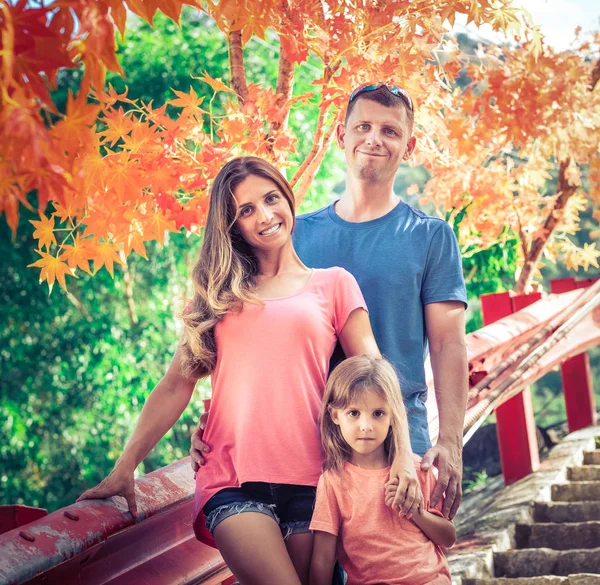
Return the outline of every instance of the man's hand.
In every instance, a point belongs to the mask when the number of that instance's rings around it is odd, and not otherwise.
[[[200,420],[191,437],[191,447],[189,452],[191,457],[191,463],[194,473],[197,473],[200,468],[205,462],[203,454],[210,452],[210,447],[202,441],[203,433],[207,423],[208,413],[206,412],[201,415]]]
[[[122,496],[126,499],[129,510],[133,517],[137,518],[137,508],[135,494],[135,487],[133,471],[116,468],[109,475],[96,486],[84,492],[77,500],[77,502],[88,499],[102,499],[109,498],[116,495]]]
[[[439,473],[436,485],[431,495],[430,503],[432,507],[436,505],[445,493],[445,498],[442,512],[444,516],[452,520],[456,514],[462,500],[462,445],[455,443],[446,443],[441,440],[425,454],[421,463],[421,470],[429,470],[434,464],[438,469]]]
[[[408,454],[411,456],[405,458],[397,457],[392,465],[390,472],[390,479],[385,485],[385,503],[402,514],[408,519],[423,505],[423,497],[419,481],[417,477],[412,454]]]

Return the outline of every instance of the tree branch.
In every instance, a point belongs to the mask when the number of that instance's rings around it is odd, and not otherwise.
[[[86,321],[90,322],[94,321],[90,315],[85,306],[77,296],[70,291],[66,291],[66,295],[68,299],[82,314]]]
[[[246,81],[243,57],[242,39],[242,35],[241,31],[234,31],[229,33],[228,41],[229,47],[229,59],[232,87],[237,94],[241,105],[248,99],[248,90]]]
[[[527,258],[527,251],[528,249],[526,236],[523,230],[522,223],[518,210],[515,204],[513,202],[513,209],[517,217],[518,224],[519,230],[519,237],[524,260]]]
[[[571,161],[570,158],[561,162],[559,167],[558,184],[558,197],[555,202],[554,206],[545,221],[542,234],[533,241],[530,249],[526,257],[515,291],[517,294],[522,294],[530,288],[533,278],[535,270],[543,252],[545,246],[557,225],[562,218],[563,213],[568,201],[577,189],[576,185],[570,184],[566,175],[566,171]]]
[[[311,149],[306,157],[293,176],[290,181],[290,186],[294,189],[304,173],[308,168],[319,153],[323,139],[326,114],[326,109],[321,108],[317,121],[317,124],[313,140],[313,144]]]
[[[321,141],[317,146],[317,150],[303,170],[302,174],[296,182],[298,186],[295,192],[296,205],[298,208],[304,199],[313,180],[333,139],[338,122],[339,114],[331,121]],[[297,172],[292,179],[296,179]],[[306,163],[307,158],[304,162]]]
[[[294,76],[294,66],[287,58],[284,53],[283,49],[280,50],[278,76],[276,88],[278,110],[277,115],[271,123],[270,130],[270,135],[286,125],[290,110],[284,107],[286,103],[290,100],[292,96]]]
[[[125,253],[120,249],[119,255],[123,263],[122,268],[124,277],[125,289],[125,294],[127,301],[130,321],[132,325],[137,325],[139,321],[137,316],[133,291],[133,279],[127,263]]]
[[[591,83],[589,87],[590,91],[593,91],[600,80],[600,60],[599,58],[592,72],[591,81]]]

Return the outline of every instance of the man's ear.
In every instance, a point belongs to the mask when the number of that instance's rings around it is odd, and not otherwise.
[[[408,160],[412,154],[416,146],[416,136],[412,135],[407,144],[407,145],[403,158],[403,160]]]
[[[331,404],[327,406],[332,422],[335,424],[339,426],[340,422],[339,424],[338,410],[331,407]]]
[[[336,129],[336,141],[339,148],[343,150],[344,148],[344,139],[346,131],[345,125],[342,123],[338,123]]]

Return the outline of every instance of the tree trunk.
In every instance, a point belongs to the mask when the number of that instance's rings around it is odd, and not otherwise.
[[[243,57],[242,38],[241,30],[229,33],[228,43],[229,41],[229,59],[231,75],[232,88],[237,94],[241,105],[248,99],[248,94]]]
[[[521,294],[528,292],[532,282],[534,274],[546,244],[549,240],[560,219],[568,201],[578,187],[570,184],[566,176],[566,171],[571,161],[570,158],[561,162],[559,167],[558,184],[558,197],[552,210],[546,219],[544,226],[543,234],[533,241],[529,250],[525,257],[523,268],[520,274],[515,290],[516,293]],[[600,58],[596,63],[592,72],[589,90],[593,92],[600,79]]]

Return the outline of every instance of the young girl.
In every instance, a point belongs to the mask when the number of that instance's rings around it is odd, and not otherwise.
[[[101,484],[82,495],[80,499],[109,497],[118,494],[126,496],[131,512],[135,512],[134,469],[175,422],[188,404],[197,379],[211,375],[212,402],[204,437],[211,450],[196,478],[195,532],[201,533],[203,516],[224,559],[242,585],[307,585],[313,540],[309,527],[323,456],[319,434],[318,417],[330,359],[338,339],[347,355],[380,355],[372,333],[363,297],[354,278],[342,268],[310,269],[303,264],[294,251],[291,236],[295,221],[293,192],[284,177],[270,164],[256,157],[243,157],[227,162],[213,183],[203,246],[193,276],[195,295],[183,316],[185,329],[183,339],[167,372],[147,400],[135,430],[114,470]],[[408,432],[401,441],[405,447],[394,468],[403,481],[411,463]],[[416,479],[412,477],[412,490],[400,505],[406,510],[414,504]]]
[[[429,496],[435,481],[430,472],[424,472],[416,465],[424,498],[424,506],[408,520],[386,505],[394,489],[394,481],[386,483],[389,473],[389,465],[398,447],[398,438],[402,423],[401,414],[403,408],[398,379],[392,366],[386,360],[365,356],[348,358],[334,370],[327,383],[321,413],[321,436],[326,455],[323,473],[318,484],[315,508],[310,527],[315,533],[309,585],[330,585],[336,557],[348,575],[347,585],[400,585],[451,584],[450,573],[440,546],[449,547],[455,543],[455,527],[441,514],[442,502],[434,508],[429,507]]]

